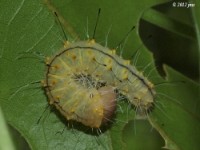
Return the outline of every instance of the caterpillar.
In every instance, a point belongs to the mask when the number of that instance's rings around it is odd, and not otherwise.
[[[44,67],[44,63],[33,59],[29,59],[29,54],[37,54],[37,51],[43,52],[45,56],[52,51],[59,50],[61,43],[58,29],[51,15],[47,13],[48,17],[44,17],[43,10],[41,7],[40,11],[36,12],[37,9],[28,9],[29,15],[23,14],[27,11],[20,11],[19,15],[5,30],[3,41],[2,39],[4,52],[2,55],[3,58],[7,57],[14,61],[7,62],[3,60],[2,66],[2,90],[1,95],[5,93],[9,96],[8,100],[3,100],[5,110],[9,122],[22,131],[21,134],[25,135],[29,142],[33,139],[32,145],[40,145],[36,149],[39,147],[49,149],[59,149],[58,147],[64,145],[61,149],[69,143],[68,145],[72,145],[70,140],[74,140],[75,145],[72,149],[80,149],[82,145],[78,147],[76,143],[82,143],[86,145],[93,142],[85,142],[84,140],[91,136],[93,141],[96,137],[87,134],[79,136],[88,129],[81,130],[75,126],[61,135],[54,133],[67,126],[57,117],[57,113],[49,115],[50,118],[46,119],[43,125],[34,126],[36,122],[42,113],[43,109],[47,102],[40,85],[35,89],[36,84],[31,84],[35,81],[39,81],[44,78],[46,84],[44,88],[50,104],[56,107],[67,120],[74,120],[92,128],[98,128],[110,121],[114,113],[121,114],[117,112],[116,107],[119,103],[117,94],[120,93],[126,97],[128,101],[122,102],[128,102],[137,108],[136,113],[141,116],[145,116],[147,111],[156,103],[154,97],[159,95],[159,91],[164,92],[157,87],[155,92],[153,84],[146,79],[134,66],[129,64],[129,61],[124,60],[116,55],[114,50],[104,47],[101,49],[99,45],[92,40],[77,42],[72,43],[68,42],[67,46],[54,54],[47,61],[46,69],[50,72],[45,71]],[[157,115],[152,114],[153,118],[160,124],[166,126],[161,128],[166,129],[177,128],[171,121],[179,119],[178,115],[173,113],[171,104],[165,106],[166,100],[156,102],[164,103],[161,108],[168,113],[171,120],[164,119],[168,117],[162,115],[159,106],[154,111]],[[64,64],[68,64],[71,70],[80,64],[80,57],[85,62],[82,69],[89,67],[91,72],[82,70],[82,72],[74,75],[78,71],[67,71]],[[116,123],[114,123],[111,129],[115,131],[114,134],[118,133],[119,137],[114,136],[112,139],[117,141],[112,141],[114,146],[116,142],[123,141],[120,138],[124,128],[119,125],[121,130],[115,128]],[[52,73],[66,77],[59,72],[64,68],[66,73],[70,73],[63,84],[59,78],[59,80],[49,75]],[[71,89],[57,93],[52,90],[60,88],[74,85],[79,88],[75,91]],[[68,99],[71,105],[63,109],[70,112],[61,112],[62,108]],[[21,56],[21,53],[28,56],[22,61],[14,58]],[[87,13],[80,17],[72,14],[72,17],[78,20],[87,16]],[[62,98],[62,94],[71,94],[71,99]],[[138,91],[146,90],[148,92],[143,92],[144,97],[139,97]],[[88,94],[86,98],[79,96],[80,93]],[[16,87],[14,93],[10,92],[10,87]],[[26,23],[25,29],[17,22]],[[124,117],[116,117],[116,119],[124,120],[126,114],[123,114]],[[91,113],[97,109],[101,115]],[[58,59],[69,60],[63,64]],[[98,134],[96,138],[102,137],[107,134]],[[123,34],[115,30],[114,32],[120,36]],[[99,77],[96,71],[99,71],[103,75]],[[83,48],[85,46],[90,47],[90,51]],[[89,103],[90,100],[98,100],[94,103]],[[80,46],[79,50],[75,49],[75,45]],[[89,54],[90,53],[94,55],[93,60]],[[40,142],[34,143],[38,138]],[[110,22],[103,21],[108,25]],[[68,146],[63,149],[70,149]],[[107,15],[111,11],[104,13]],[[74,21],[69,19],[69,23]],[[79,23],[77,28],[81,28]],[[89,66],[94,66],[92,70]],[[71,133],[72,136],[66,136]],[[131,127],[136,128],[133,124]],[[173,135],[173,131],[172,132],[169,136]],[[110,138],[110,134],[106,137]],[[73,53],[77,54],[74,57]],[[53,148],[52,143],[55,143]],[[175,91],[169,90],[173,93]],[[106,130],[111,133],[112,131]],[[23,9],[24,7],[18,7]],[[5,18],[9,19],[9,16]],[[114,21],[112,24],[116,24]],[[68,56],[64,55],[68,53]],[[76,102],[76,96],[78,99]],[[130,111],[134,111],[132,108]],[[137,91],[132,91],[134,89]]]
[[[67,120],[74,120],[80,122],[85,125],[94,128],[99,128],[112,118],[116,108],[116,94],[115,90],[124,95],[129,101],[132,104],[137,108],[137,114],[142,116],[146,115],[146,112],[153,106],[155,94],[155,90],[153,88],[153,84],[131,65],[129,60],[125,60],[116,55],[116,50],[111,50],[96,43],[94,39],[86,41],[82,41],[71,43],[67,41],[64,49],[50,59],[46,60],[47,68],[45,83],[46,83],[45,90],[49,100],[49,103],[54,105]]]

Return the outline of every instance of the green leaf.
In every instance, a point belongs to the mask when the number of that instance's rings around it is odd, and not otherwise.
[[[141,35],[140,31],[146,32],[148,29],[143,27],[141,20],[145,20],[166,30],[168,34],[186,37],[188,36],[192,38],[193,42],[189,42],[190,45],[196,44],[195,35],[199,28],[198,16],[200,15],[196,7],[193,8],[193,15],[195,22],[195,29],[193,33],[187,32],[183,29],[191,29],[191,26],[181,22],[172,20],[159,12],[151,8],[152,7],[167,1],[159,0],[142,0],[139,2],[135,0],[96,1],[90,0],[84,1],[78,0],[74,1],[70,0],[55,0],[42,2],[38,0],[20,0],[22,1],[1,0],[0,5],[0,87],[0,104],[5,116],[6,120],[22,134],[29,144],[31,149],[115,149],[159,149],[164,146],[163,139],[166,140],[165,147],[171,149],[198,149],[200,136],[199,106],[199,85],[169,67],[165,67],[166,81],[161,78],[152,62],[154,61],[152,55],[146,47],[141,45],[146,39],[141,39],[139,35]],[[158,96],[155,100],[155,108],[149,115],[149,120],[151,124],[155,129],[151,133],[151,127],[147,121],[136,121],[134,117],[135,113],[126,101],[120,102],[116,116],[116,120],[111,127],[107,129],[101,134],[96,134],[89,128],[84,127],[79,124],[68,122],[55,110],[46,109],[48,102],[41,85],[39,82],[45,78],[46,67],[44,61],[46,56],[52,56],[63,47],[63,43],[65,39],[53,11],[56,11],[60,20],[66,31],[67,35],[70,40],[83,40],[87,39],[87,27],[90,39],[93,35],[94,27],[96,22],[97,14],[99,8],[101,8],[101,13],[95,37],[96,41],[104,46],[107,42],[108,47],[115,48],[131,28],[135,25],[136,29],[129,36],[123,48],[116,49],[119,55],[121,51],[124,58],[129,59],[134,63],[138,69],[144,72],[154,84]],[[178,50],[178,53],[172,52],[176,58],[185,54]],[[170,84],[158,84],[159,82],[175,81],[174,86]],[[131,56],[136,53],[138,46],[140,55],[134,59]],[[183,26],[181,30],[176,30],[179,25]],[[198,56],[192,61],[197,62]],[[171,47],[178,48],[173,43]],[[175,29],[171,24],[177,25]],[[150,34],[155,34],[151,29]],[[162,139],[156,130],[162,135]],[[40,123],[37,122],[41,116]],[[155,49],[156,41],[153,44]],[[166,43],[163,47],[168,47]]]
[[[2,149],[15,150],[14,145],[11,139],[8,128],[5,121],[1,108],[0,109],[0,126],[1,130],[0,135],[1,137],[5,137],[4,138],[0,140],[0,149]]]
[[[199,145],[198,141],[199,137],[200,130],[199,125],[200,127],[199,108],[199,85],[190,80],[186,78],[169,67],[165,66],[166,70],[168,73],[168,80],[173,81],[181,81],[184,83],[181,83],[169,86],[160,85],[159,89],[156,90],[160,96],[157,100],[158,103],[156,104],[158,109],[154,110],[151,115],[150,121],[152,124],[160,133],[164,138],[166,142],[166,148],[173,149],[177,149],[186,150],[191,148],[194,149],[198,149]],[[186,141],[188,142],[183,142]]]

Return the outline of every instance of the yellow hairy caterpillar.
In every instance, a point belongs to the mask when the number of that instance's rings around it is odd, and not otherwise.
[[[74,120],[80,122],[85,125],[94,128],[99,128],[112,118],[116,108],[116,94],[115,90],[124,95],[137,109],[137,113],[140,115],[146,115],[147,111],[153,106],[155,94],[152,83],[145,78],[140,72],[138,72],[134,66],[130,65],[130,61],[122,59],[114,51],[102,46],[93,40],[89,40],[87,41],[81,41],[72,43],[68,42],[63,50],[50,59],[47,60],[47,65],[46,82],[45,90],[49,100],[49,103],[54,105],[67,120]]]

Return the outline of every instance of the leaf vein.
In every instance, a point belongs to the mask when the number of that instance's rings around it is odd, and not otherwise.
[[[10,20],[9,19],[8,26],[9,26],[17,15],[22,7],[25,1],[26,0],[22,0],[22,1],[19,6],[17,10],[15,12]]]
[[[35,44],[27,50],[25,51],[27,52],[31,51],[38,43],[44,39],[46,35],[50,32],[54,25],[55,24],[52,24],[45,34],[42,35],[40,39],[39,37],[39,40],[35,42]]]

